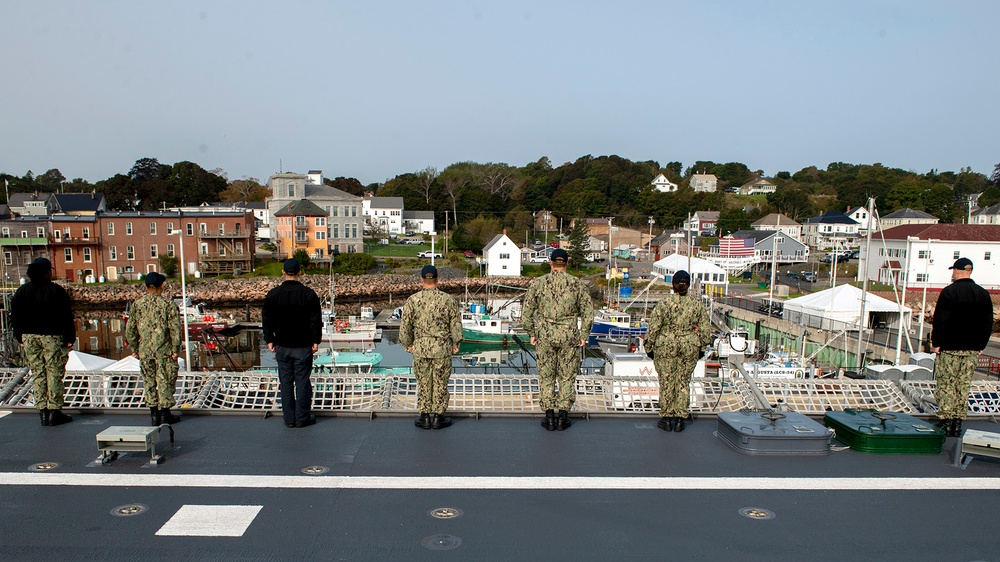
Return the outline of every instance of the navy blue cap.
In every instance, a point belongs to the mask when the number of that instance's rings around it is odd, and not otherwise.
[[[568,262],[568,252],[561,248],[560,248],[553,251],[550,256],[550,262],[556,263],[563,264]]]
[[[283,271],[290,274],[294,275],[299,273],[300,269],[299,261],[293,258],[289,258],[284,261],[283,267]]]
[[[677,283],[686,283],[690,285],[690,275],[687,271],[683,270],[679,270],[673,274],[672,278],[672,282]]]
[[[949,269],[955,269],[967,271],[973,271],[973,264],[971,260],[963,257],[956,260],[953,266],[949,267]]]
[[[436,267],[431,265],[425,265],[421,270],[420,277],[424,279],[438,279],[438,271]]]
[[[147,287],[161,287],[166,280],[165,276],[156,272],[150,272],[145,275],[144,282]]]

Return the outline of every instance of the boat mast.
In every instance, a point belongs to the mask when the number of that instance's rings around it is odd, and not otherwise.
[[[866,269],[863,274],[863,278],[861,308],[859,319],[857,366],[857,371],[860,375],[862,371],[862,355],[863,335],[866,313],[865,308],[867,297],[868,275]],[[865,270],[870,259],[871,243],[871,219],[874,215],[874,197],[869,197],[868,208],[868,226],[866,239],[865,262]],[[859,274],[862,271],[859,259]]]

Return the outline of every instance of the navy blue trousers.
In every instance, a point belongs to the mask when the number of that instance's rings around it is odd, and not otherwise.
[[[310,416],[312,393],[312,388],[310,379],[313,357],[311,347],[297,348],[277,346],[275,353],[280,384],[281,404],[284,422],[288,424],[306,422]]]

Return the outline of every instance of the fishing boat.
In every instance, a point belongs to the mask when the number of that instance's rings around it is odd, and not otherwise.
[[[206,332],[221,332],[236,326],[236,321],[232,317],[224,318],[220,313],[209,311],[206,303],[193,304],[189,296],[186,301],[180,297],[173,297],[173,301],[178,307],[182,325],[187,316],[188,331],[190,335],[196,336]],[[126,303],[126,308],[122,315],[122,321],[128,322],[132,301]]]
[[[509,343],[513,344],[515,335],[523,341],[528,341],[528,334],[520,328],[520,324],[514,321],[501,318],[488,312],[485,305],[474,303],[468,303],[463,306],[461,317],[464,341],[473,342],[483,342],[505,344]]]
[[[362,307],[360,316],[350,316],[346,318],[338,318],[334,309],[330,306],[322,308],[322,340],[326,342],[355,342],[382,341],[382,330],[377,327],[372,307]]]
[[[639,337],[644,336],[648,327],[648,323],[641,321],[634,321],[629,313],[605,307],[595,312],[594,321],[590,334],[591,346],[597,345],[602,341],[608,344],[615,345],[623,348],[628,347],[629,342]]]

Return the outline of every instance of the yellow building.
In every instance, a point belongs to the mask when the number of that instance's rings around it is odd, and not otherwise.
[[[304,249],[312,259],[322,259],[328,256],[329,244],[327,212],[315,204],[305,199],[301,199],[287,204],[274,214],[277,224],[272,226],[276,234],[275,241],[277,248],[276,253],[286,258],[290,257],[299,249]]]

